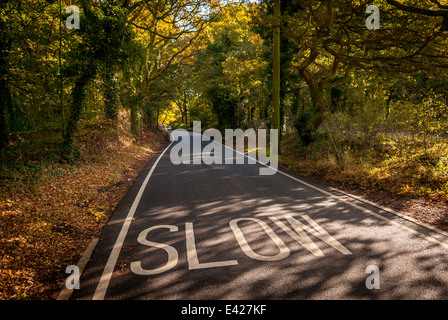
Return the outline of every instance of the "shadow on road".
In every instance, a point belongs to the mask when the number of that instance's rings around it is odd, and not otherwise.
[[[258,165],[172,165],[167,154],[160,162],[149,183],[141,200],[118,260],[107,293],[106,299],[259,299],[263,300],[276,299],[448,299],[448,259],[447,250],[418,236],[281,175],[269,176],[258,176]],[[245,254],[229,223],[238,218],[254,218],[266,223],[289,249],[290,255],[277,261],[263,261],[252,258]],[[274,217],[288,225],[285,216],[291,216],[306,225],[303,215],[308,216],[352,253],[344,254],[312,234],[306,233],[325,256],[321,257],[312,254],[269,218]],[[279,248],[258,222],[243,220],[237,223],[252,251],[267,257],[279,254]],[[168,253],[160,248],[140,244],[137,240],[140,233],[149,227],[174,225],[179,229],[174,232],[161,228],[150,231],[147,241],[172,246],[178,253],[178,260],[174,268],[162,273],[148,276],[134,274],[130,269],[130,262],[139,261],[144,270],[154,270],[167,264]],[[190,270],[186,246],[186,223],[193,225],[197,257],[200,263],[237,260],[237,265]],[[85,287],[74,295],[75,299],[87,298],[95,290],[97,282],[90,280],[101,275],[104,266],[99,252],[83,276]],[[364,271],[370,265],[377,265],[380,271],[380,289],[367,290],[365,282],[369,274]],[[97,249],[104,255],[110,252],[113,241]],[[119,222],[110,221],[118,228]],[[370,206],[368,210],[378,210]]]

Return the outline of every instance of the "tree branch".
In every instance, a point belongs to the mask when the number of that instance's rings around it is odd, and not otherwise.
[[[437,11],[426,9],[408,6],[400,3],[398,1],[392,0],[387,0],[388,3],[393,6],[403,11],[420,14],[428,16],[439,16],[443,17],[448,16],[448,11],[446,10],[437,10]]]

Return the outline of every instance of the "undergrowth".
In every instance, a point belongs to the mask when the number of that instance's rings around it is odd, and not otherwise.
[[[344,163],[344,170],[339,170],[334,157],[323,134],[319,135],[314,143],[304,147],[296,133],[291,132],[282,139],[282,153],[280,157],[280,164],[289,169],[299,174],[320,180],[335,181],[342,184],[357,186],[364,189],[368,188],[384,190],[396,195],[402,195],[410,197],[426,197],[441,200],[448,200],[448,145],[446,139],[437,137],[425,138],[425,144],[416,137],[411,138],[407,135],[398,135],[391,133],[377,135],[373,142],[366,143],[361,140],[357,143],[352,141],[345,141],[336,135],[338,143],[338,148]]]
[[[92,237],[96,236],[148,160],[168,141],[166,134],[157,130],[153,131],[145,130],[141,138],[132,137],[119,127],[112,129],[98,127],[82,129],[77,144],[78,156],[69,161],[63,160],[58,152],[62,139],[54,138],[50,144],[45,135],[20,137],[16,137],[15,146],[2,155],[2,162],[0,168],[0,299],[54,299],[63,284],[66,267],[75,263]]]

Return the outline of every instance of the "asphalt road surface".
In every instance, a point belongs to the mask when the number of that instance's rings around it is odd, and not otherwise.
[[[149,163],[119,206],[104,229],[80,280],[80,289],[73,292],[71,299],[89,299],[210,300],[320,299],[448,299],[448,238],[446,234],[425,227],[332,189],[327,188],[280,170],[274,175],[259,175],[260,164],[173,164],[170,158],[171,150],[178,142],[173,142]],[[216,142],[202,141],[202,148]],[[190,138],[191,133],[178,140]]]

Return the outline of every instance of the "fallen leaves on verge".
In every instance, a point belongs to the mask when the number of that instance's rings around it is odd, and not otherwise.
[[[32,185],[19,187],[0,183],[0,300],[11,299],[55,299],[65,280],[65,270],[68,265],[75,264],[92,237],[97,235],[144,166],[151,158],[166,142],[166,135],[161,132],[145,131],[143,137],[134,141],[132,137],[125,136],[116,141],[108,143],[101,152],[81,163],[74,166],[56,164],[43,168],[41,177]]]

